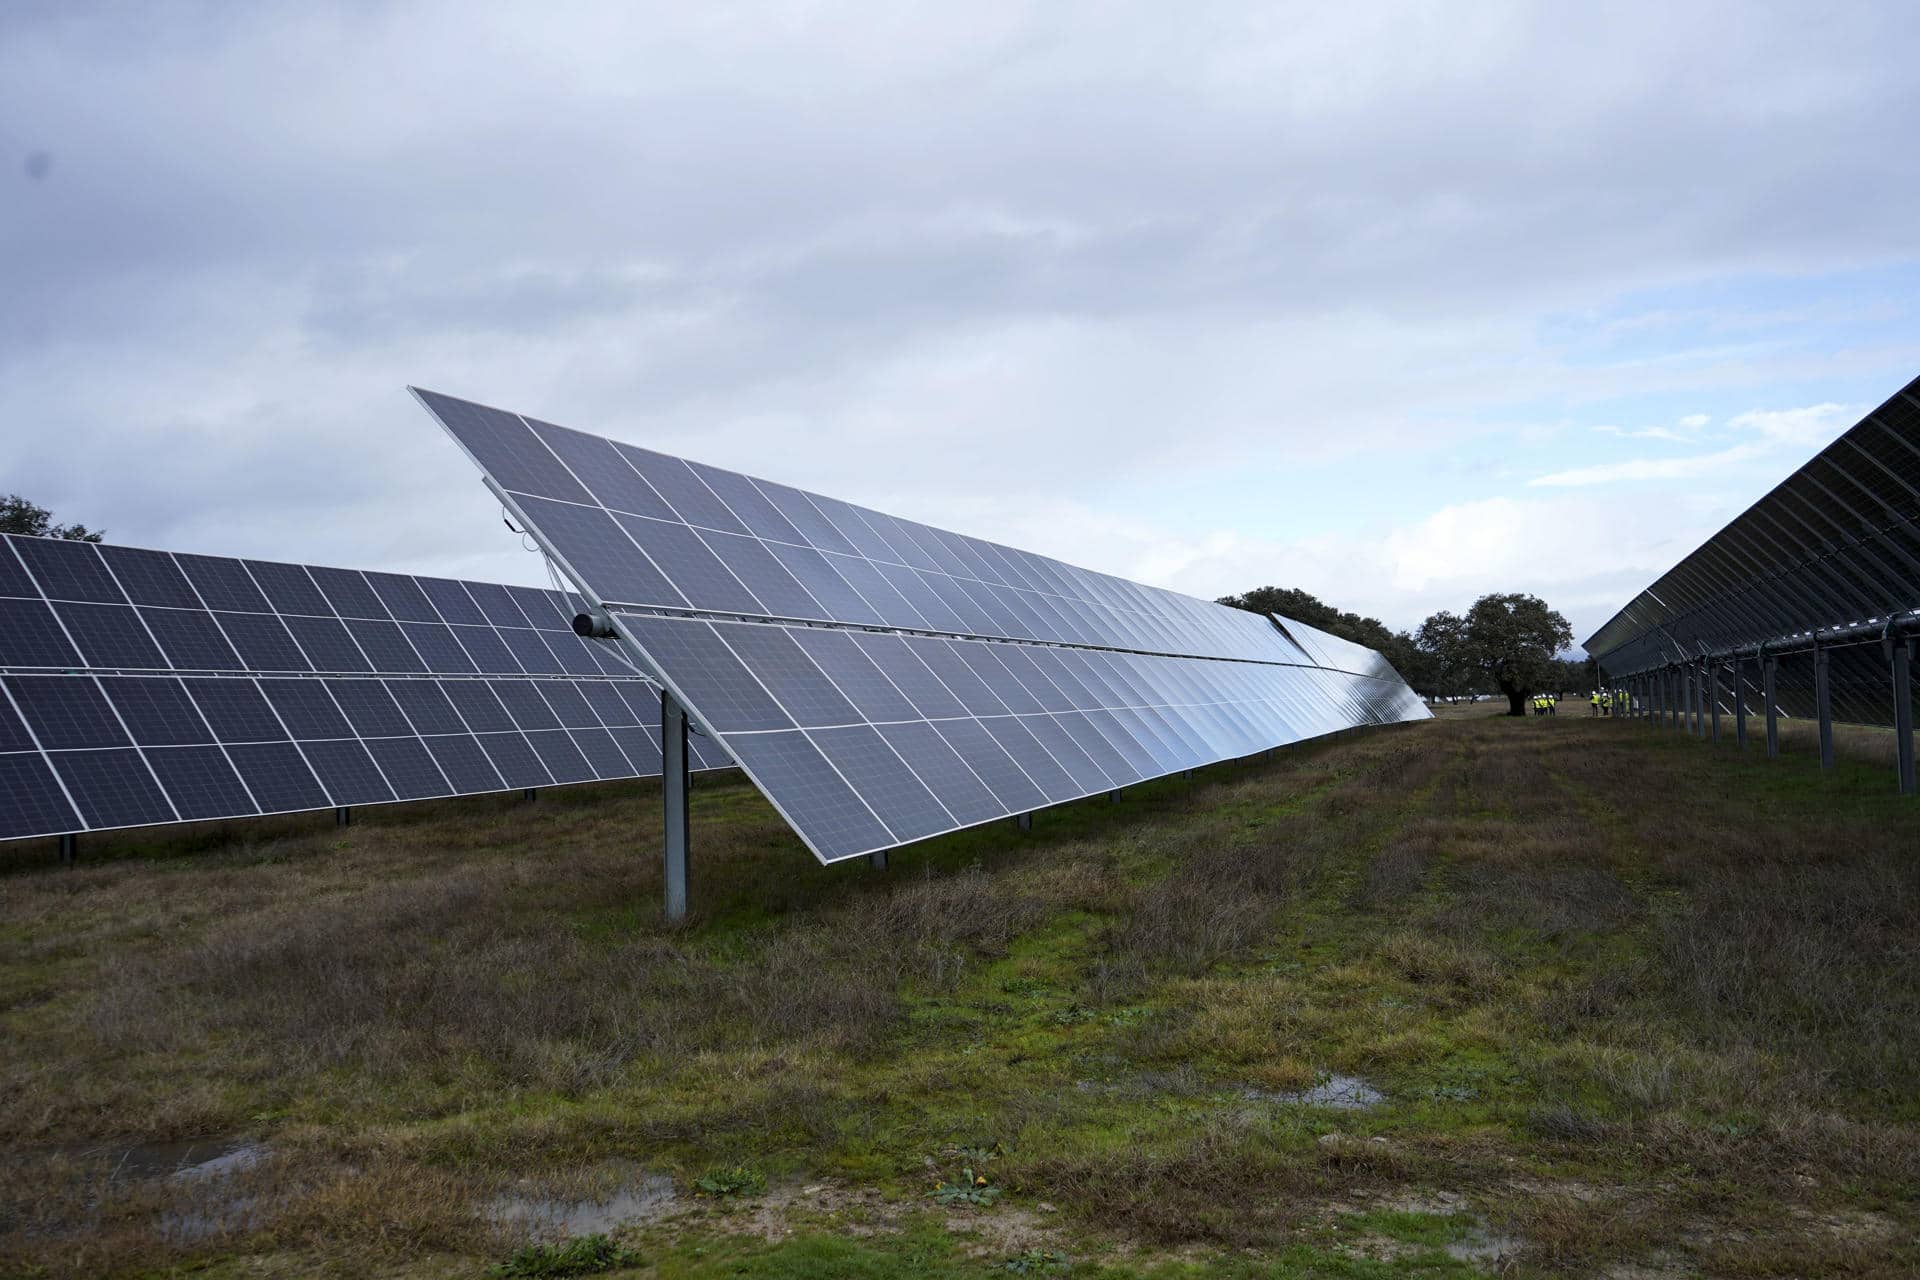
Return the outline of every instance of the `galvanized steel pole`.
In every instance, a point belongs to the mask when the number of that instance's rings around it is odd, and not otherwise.
[[[1732,673],[1733,695],[1735,710],[1735,738],[1737,747],[1743,751],[1747,743],[1747,721],[1741,659],[1736,655],[1732,661]]]
[[[685,918],[688,902],[688,867],[690,771],[688,745],[688,723],[685,711],[667,690],[661,693],[662,725],[664,837],[663,846],[664,911],[668,921],[677,923]]]
[[[1708,681],[1708,708],[1711,728],[1710,740],[1715,743],[1720,742],[1720,696],[1719,667],[1717,663],[1710,663]]]
[[[1916,790],[1916,775],[1911,672],[1914,643],[1906,641],[1895,646],[1892,658],[1892,676],[1898,781],[1900,794],[1913,795]]]
[[[1832,769],[1834,765],[1829,664],[1829,654],[1826,646],[1816,646],[1814,651],[1816,708],[1818,720],[1820,765],[1822,769]]]
[[[1761,658],[1763,675],[1763,695],[1766,725],[1766,748],[1768,759],[1778,758],[1779,753],[1776,689],[1778,658],[1771,655],[1765,655]]]

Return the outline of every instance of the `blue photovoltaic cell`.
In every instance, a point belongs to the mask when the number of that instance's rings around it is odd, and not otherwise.
[[[261,671],[308,671],[312,668],[279,617],[267,614],[217,613],[214,617],[240,656],[246,668]]]
[[[323,682],[306,680],[268,679],[259,682],[259,687],[294,737],[300,739],[344,738],[354,736],[351,727],[334,702]]]
[[[98,548],[112,574],[126,595],[136,604],[194,609],[202,607],[199,598],[171,555],[165,552],[107,544]]]
[[[345,622],[354,639],[368,656],[374,670],[388,673],[425,672],[427,667],[396,624],[390,621],[350,619]]]
[[[785,630],[752,623],[729,624],[714,624],[714,630],[781,706],[794,723],[809,726],[845,725],[859,722],[862,718]]]
[[[969,825],[1004,816],[1009,812],[930,723],[919,722],[877,725],[878,731],[912,770],[922,779],[959,823]]]
[[[538,520],[569,567],[587,579],[603,585],[608,599],[632,604],[684,608],[687,602],[645,555],[636,554],[636,545],[613,516],[596,507],[584,507],[530,498],[522,500],[530,519]]]
[[[478,794],[500,789],[506,786],[474,737],[465,733],[422,738],[443,774],[457,794]]]
[[[469,674],[478,672],[476,664],[453,634],[452,629],[442,624],[409,622],[400,624],[404,637],[421,659],[428,670],[437,674]],[[504,669],[496,666],[493,671]]]
[[[493,683],[494,692],[511,715],[517,727],[523,730],[547,730],[560,728],[560,722],[539,690],[543,682],[502,682]]]
[[[6,689],[43,750],[115,747],[129,745],[130,739],[109,704],[91,677],[45,676],[8,676],[5,681]]]
[[[351,738],[302,742],[302,751],[336,805],[349,805],[392,801],[395,797],[364,745]]]
[[[597,776],[565,730],[530,731],[524,735],[557,783],[567,783],[591,780]]]
[[[487,471],[515,491],[574,501],[588,501],[587,493],[560,462],[517,417],[492,408],[417,389],[416,394],[440,418]]]
[[[673,513],[664,501],[607,440],[528,418],[529,427],[587,487],[600,504],[612,510],[673,519]]]
[[[20,538],[13,541],[47,599],[107,603],[126,603],[126,598],[108,571],[95,546],[91,543],[58,539]]]
[[[235,559],[189,554],[175,554],[175,561],[189,579],[205,607],[216,611],[269,612],[271,607],[242,563]]]
[[[147,761],[182,820],[206,819],[249,815],[257,810],[255,803],[223,751],[215,746],[160,747],[146,752]]]
[[[448,795],[450,791],[445,779],[421,740],[416,737],[368,738],[365,745],[399,799],[418,799]]]
[[[341,621],[333,617],[286,616],[283,621],[315,669],[330,672],[371,672],[375,667]]]
[[[50,832],[72,831],[81,823],[44,757],[37,753],[0,754],[0,839],[11,839]]]
[[[824,756],[844,777],[860,779],[859,795],[890,830],[896,841],[909,841],[952,829],[959,825],[924,782],[908,767],[872,726],[854,725],[846,727],[808,730],[808,735]]]
[[[710,624],[623,614],[623,621],[663,670],[673,671],[684,682],[683,692],[689,704],[698,708],[708,723],[718,732],[765,730],[792,726],[793,722],[718,637]]]
[[[276,741],[288,737],[286,729],[256,684],[252,680],[214,677],[191,677],[181,681],[197,709],[220,741],[229,743]]]
[[[643,475],[654,490],[663,497],[680,520],[689,525],[726,532],[747,533],[747,528],[684,461],[614,441],[617,450],[632,467]]]
[[[10,549],[11,539],[0,539],[0,597],[38,598],[40,593],[15,554]]]
[[[562,726],[568,728],[599,727],[600,719],[571,683],[559,680],[542,682],[538,686],[540,694]]]
[[[289,742],[263,742],[228,746],[227,753],[263,813],[288,812],[327,807],[331,801],[296,746]]]
[[[778,797],[777,803],[786,816],[826,861],[894,843],[893,836],[807,737],[797,730],[778,732],[737,734],[728,739],[734,757],[769,795]]]
[[[491,762],[510,788],[544,787],[554,781],[524,736],[516,732],[478,734],[477,739]]]
[[[0,666],[66,668],[81,665],[81,659],[49,605],[39,600],[0,598]]]
[[[276,562],[244,561],[247,570],[275,610],[280,613],[332,618],[335,612],[303,566]]]
[[[632,767],[609,731],[603,728],[578,728],[571,731],[572,740],[594,771],[603,779],[632,776]]]
[[[425,735],[464,733],[468,729],[438,682],[427,680],[392,680],[385,683],[387,690],[411,724],[415,733]]]
[[[398,574],[374,572],[364,572],[362,576],[394,619],[404,622],[441,622],[439,614],[418,583],[412,578]]]
[[[139,752],[128,748],[107,750],[48,751],[48,758],[90,827],[112,827],[174,822],[178,820]]]
[[[328,691],[352,727],[354,734],[363,738],[384,737],[411,734],[413,730],[383,682],[372,678],[328,681]]]
[[[456,580],[423,577],[415,580],[433,606],[440,619],[450,624],[463,625],[485,624],[487,620],[462,583]]]
[[[212,743],[213,735],[198,713],[185,689],[177,680],[161,677],[103,677],[101,683],[109,701],[137,746],[168,746]]]
[[[160,608],[148,608],[140,610],[142,619],[173,666],[181,670],[235,670],[242,668],[241,660],[212,616],[205,612]]]

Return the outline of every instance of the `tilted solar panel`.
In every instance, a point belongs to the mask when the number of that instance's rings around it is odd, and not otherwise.
[[[1775,651],[1803,636],[1906,615],[1920,608],[1920,379],[1913,380],[1645,589],[1584,642],[1587,649],[1614,679],[1764,644]]]
[[[670,691],[768,797],[822,861],[831,862],[1345,728],[1426,718],[1424,705],[1376,653],[1308,630],[1296,641],[1269,619],[791,488],[426,391],[415,394],[472,457],[503,500]]]
[[[623,658],[615,641],[582,639],[570,627],[576,605],[561,593],[530,588],[197,555],[53,539],[0,537],[0,839],[540,787],[660,774],[658,689]],[[714,743],[695,740],[699,768],[727,766]]]

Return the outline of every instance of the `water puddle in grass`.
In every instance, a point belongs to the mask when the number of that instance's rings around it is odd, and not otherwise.
[[[1245,1092],[1247,1099],[1295,1105],[1306,1105],[1345,1110],[1369,1109],[1386,1101],[1386,1095],[1362,1078],[1334,1073],[1323,1077],[1308,1089],[1291,1092],[1282,1092],[1250,1089]]]
[[[680,1205],[671,1176],[641,1173],[599,1195],[570,1196],[545,1188],[530,1187],[500,1194],[488,1206],[489,1215],[503,1226],[524,1228],[537,1237],[560,1239],[607,1232],[619,1226],[654,1222],[668,1215]]]
[[[231,1138],[141,1144],[124,1148],[95,1145],[60,1147],[51,1152],[76,1161],[105,1165],[111,1179],[140,1181],[174,1177],[185,1181],[219,1177],[244,1171],[260,1163],[268,1155],[264,1144]]]

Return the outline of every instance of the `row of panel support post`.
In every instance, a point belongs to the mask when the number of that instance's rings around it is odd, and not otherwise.
[[[1901,794],[1912,795],[1916,793],[1916,773],[1911,672],[1913,653],[1913,641],[1904,641],[1894,647],[1892,655],[1892,676],[1898,785]]]
[[[71,867],[75,865],[77,854],[77,833],[63,833],[58,838],[58,852],[60,865],[64,867]]]
[[[1816,712],[1818,721],[1820,767],[1828,771],[1834,767],[1829,662],[1828,649],[1817,645],[1814,651]]]
[[[351,807],[336,807],[334,811],[336,827],[346,827],[352,824],[352,811]]]
[[[1769,760],[1779,756],[1778,712],[1776,697],[1776,687],[1778,658],[1764,655],[1761,659],[1762,673],[1762,693],[1765,713],[1766,751]]]
[[[1710,740],[1717,744],[1720,740],[1720,670],[1717,660],[1710,667],[1707,686],[1709,721],[1710,721]]]
[[[666,919],[673,924],[685,919],[688,902],[688,855],[690,775],[688,745],[688,724],[686,714],[670,692],[663,689],[661,694],[664,816],[663,853],[664,909]]]
[[[1744,750],[1747,744],[1747,721],[1741,659],[1736,654],[1732,660],[1732,688],[1735,711],[1735,741],[1738,748]]]

